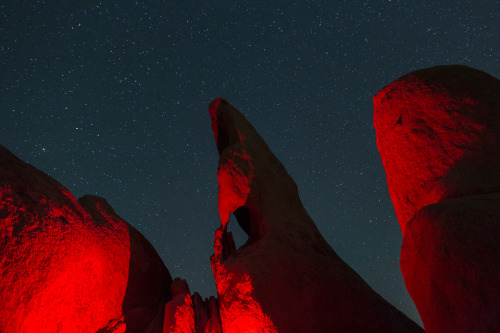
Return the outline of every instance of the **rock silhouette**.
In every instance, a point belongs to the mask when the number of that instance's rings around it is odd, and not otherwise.
[[[415,302],[427,332],[500,332],[500,250],[497,245],[500,238],[500,81],[486,73],[463,66],[440,66],[412,72],[391,83],[374,97],[374,124],[377,135],[377,143],[386,173],[390,193],[404,237],[400,262],[407,289]]]
[[[222,332],[422,332],[421,328],[383,299],[364,282],[359,275],[343,262],[323,238],[301,203],[295,183],[252,126],[236,109],[222,99],[216,99],[210,106],[209,111],[220,157],[218,167],[220,228],[215,233],[215,253],[211,258],[219,299]],[[231,211],[235,213],[238,222],[248,235],[248,241],[241,248],[236,249],[231,235],[226,228]]]
[[[171,297],[168,288],[172,280],[167,269],[150,243],[136,230],[117,215],[104,199],[88,195],[78,202],[61,184],[35,168],[21,161],[0,145],[0,333],[38,332],[162,332],[163,307]]]

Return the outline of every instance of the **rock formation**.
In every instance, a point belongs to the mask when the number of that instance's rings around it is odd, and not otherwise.
[[[389,190],[404,237],[401,256],[401,267],[408,290],[415,302],[427,332],[500,332],[500,249],[497,245],[500,238],[500,81],[483,72],[462,66],[442,66],[417,71],[406,75],[387,86],[374,97],[374,123],[377,134],[377,143],[386,173]]]
[[[21,161],[0,145],[0,333],[43,332],[162,332],[164,306],[171,297],[168,288],[172,280],[167,269],[150,243],[135,229],[119,217],[104,199],[88,195],[78,201],[59,183],[35,168]]]
[[[179,278],[175,278],[171,286],[172,300],[166,304],[165,311],[163,331],[165,333],[195,333],[195,316],[192,299],[188,286],[186,281]]]
[[[175,278],[171,286],[172,300],[166,304],[165,310],[164,333],[222,333],[219,317],[217,301],[214,297],[210,297],[210,299],[203,301],[198,292],[191,295],[186,281],[179,278]]]
[[[215,252],[211,260],[218,292],[222,329],[224,333],[241,332],[422,332],[422,329],[384,300],[363,281],[347,264],[343,262],[323,238],[301,203],[295,183],[252,126],[236,109],[222,99],[216,99],[210,106],[210,115],[220,158],[218,168],[219,196],[219,210],[222,226],[215,232]],[[226,228],[231,211],[235,213],[239,224],[249,236],[248,241],[241,248],[236,249],[231,235]]]

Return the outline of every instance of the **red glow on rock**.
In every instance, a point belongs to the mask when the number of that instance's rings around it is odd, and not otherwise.
[[[2,211],[10,215],[2,221],[1,277],[0,292],[0,332],[95,332],[106,325],[110,319],[122,316],[122,302],[127,286],[130,252],[129,239],[125,229],[115,225],[109,226],[117,233],[113,242],[101,231],[93,226],[82,212],[46,198],[38,200],[35,193],[29,194],[34,200],[31,206],[18,207],[27,203],[16,200],[16,204],[4,205]],[[0,200],[5,204],[18,195],[8,191],[3,191]],[[96,237],[104,239],[95,243]],[[119,247],[109,243],[121,243]]]
[[[389,190],[404,237],[400,264],[407,288],[415,303],[428,333],[447,332],[465,333],[472,332],[500,332],[499,310],[500,306],[500,251],[497,245],[500,234],[500,154],[500,81],[483,72],[462,66],[441,66],[417,71],[404,76],[389,85],[374,97],[375,113],[374,122],[377,133],[377,143],[387,176]]]
[[[224,150],[223,154],[220,156],[217,173],[219,186],[218,197],[218,206],[221,223],[225,230],[231,212],[244,205],[250,192],[250,187],[253,177],[253,167],[250,156],[242,147],[240,143],[235,147],[230,147]]]
[[[118,217],[104,199],[93,197],[84,197],[80,203],[61,185],[46,175],[21,161],[0,146],[0,333],[36,332],[118,332],[122,331],[135,332],[161,314],[161,307],[170,297],[164,283],[170,279],[168,272],[152,247],[137,231]]]
[[[374,97],[374,125],[377,132],[377,144],[386,172],[389,189],[403,235],[407,223],[420,208],[444,199],[462,195],[463,189],[447,180],[448,173],[481,138],[486,127],[481,115],[471,109],[475,104],[471,95],[457,96],[438,82],[412,74],[409,74],[386,87]]]
[[[186,281],[176,278],[171,285],[172,300],[167,303],[165,309],[165,317],[163,329],[163,333],[195,333],[195,314],[192,299]]]
[[[258,333],[276,333],[277,331],[271,319],[264,311],[261,306],[256,300],[250,275],[243,270],[235,271],[228,271],[223,261],[227,259],[230,253],[235,250],[232,235],[219,228],[215,233],[215,252],[211,259],[212,266],[219,296],[220,312],[223,333],[253,332]]]
[[[217,302],[213,296],[207,300],[203,301],[198,293],[191,295],[186,281],[179,278],[175,278],[171,286],[172,300],[167,303],[165,307],[165,316],[163,330],[164,333],[222,333],[219,316]]]

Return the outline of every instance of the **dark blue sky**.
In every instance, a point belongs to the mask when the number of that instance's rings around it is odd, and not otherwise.
[[[154,245],[173,276],[186,278],[191,288],[206,297],[216,293],[208,258],[213,253],[213,233],[218,225],[216,168],[218,158],[208,115],[208,103],[216,97],[224,97],[246,115],[297,182],[303,203],[329,243],[376,291],[415,320],[419,320],[399,270],[399,254],[402,237],[387,191],[385,176],[378,154],[372,122],[372,96],[393,80],[413,70],[443,64],[464,64],[500,77],[500,3],[496,0],[462,1],[268,1],[102,1],[0,1],[0,143],[20,157],[57,179],[77,197],[89,193],[105,197],[120,215],[142,232]],[[232,222],[240,246],[244,240],[238,226]]]

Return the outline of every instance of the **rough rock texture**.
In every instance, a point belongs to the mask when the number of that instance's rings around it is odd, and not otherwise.
[[[171,286],[172,300],[167,303],[165,307],[165,317],[163,331],[165,333],[195,333],[195,315],[191,295],[186,281],[176,278],[173,282]]]
[[[168,271],[152,246],[141,234],[117,215],[104,199],[87,196],[78,201],[59,183],[35,168],[21,161],[0,145],[0,333],[38,332],[153,332],[161,332],[163,323],[163,306],[171,298],[168,287],[172,281]]]
[[[499,81],[485,73],[462,66],[441,66],[414,72],[404,76],[387,86],[374,97],[374,124],[377,135],[377,144],[387,176],[387,180],[391,196],[403,234],[409,221],[418,210],[430,204],[452,198],[474,194],[488,193],[500,191],[500,154],[496,153],[500,148]]]
[[[215,232],[215,253],[211,259],[218,292],[222,327],[224,333],[241,332],[422,332],[422,329],[379,296],[346,264],[338,256],[323,238],[303,207],[299,198],[296,185],[256,131],[238,111],[224,100],[218,98],[210,106],[210,115],[220,157],[218,168],[219,194],[219,210],[222,226]],[[234,212],[241,226],[249,236],[247,243],[237,250],[230,234],[226,230],[230,212]]]
[[[163,332],[166,333],[222,333],[218,311],[217,303],[214,297],[210,297],[210,299],[203,301],[198,293],[191,295],[186,281],[179,278],[175,278],[171,286],[172,300],[166,304],[165,311],[165,316]]]
[[[387,86],[374,97],[375,114],[374,123],[377,134],[377,143],[387,176],[389,190],[404,237],[401,256],[401,267],[407,287],[416,304],[427,332],[500,332],[500,249],[497,245],[500,238],[500,81],[483,72],[462,66],[442,66],[417,71],[404,76]]]

